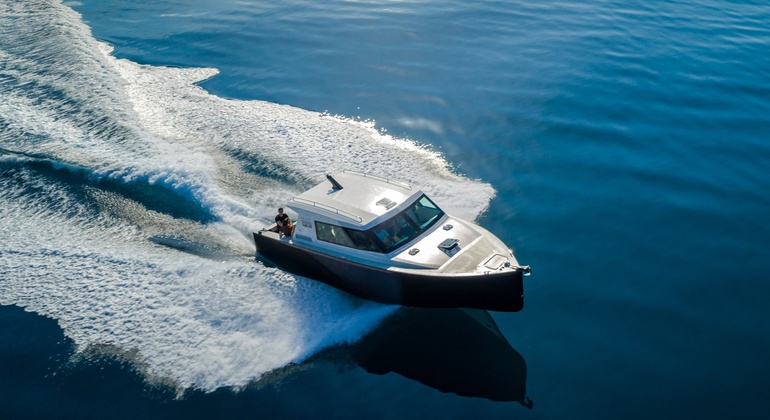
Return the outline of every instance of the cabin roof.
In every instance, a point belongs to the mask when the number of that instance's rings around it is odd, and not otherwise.
[[[288,205],[296,211],[302,211],[314,213],[333,219],[345,224],[364,226],[392,210],[394,211],[413,196],[421,193],[405,183],[367,174],[350,171],[344,171],[331,176],[342,186],[342,189],[335,189],[330,181],[326,180],[294,198]]]

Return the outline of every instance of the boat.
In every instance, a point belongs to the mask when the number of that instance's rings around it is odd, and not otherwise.
[[[531,274],[530,266],[520,266],[513,253],[500,239],[478,225],[446,213],[422,191],[400,181],[353,171],[344,171],[333,175],[327,174],[326,180],[292,199],[287,205],[296,215],[292,229],[282,232],[274,224],[253,234],[258,259],[294,274],[322,282],[360,298],[383,303],[426,308],[473,308],[505,312],[517,312],[523,308],[523,276]]]

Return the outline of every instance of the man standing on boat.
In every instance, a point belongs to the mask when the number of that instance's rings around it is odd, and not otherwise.
[[[289,216],[285,213],[283,208],[279,208],[278,213],[275,217],[276,226],[279,233],[286,236],[291,236],[293,232],[293,225],[291,220]]]

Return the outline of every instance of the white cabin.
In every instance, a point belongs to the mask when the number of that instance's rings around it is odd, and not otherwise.
[[[425,268],[450,273],[472,272],[490,270],[483,263],[496,255],[504,259],[514,258],[501,241],[477,225],[447,215],[421,191],[401,182],[351,171],[345,171],[328,177],[330,182],[324,182],[294,198],[287,206],[297,213],[296,225],[291,241],[297,246],[315,250],[362,264],[383,268]]]

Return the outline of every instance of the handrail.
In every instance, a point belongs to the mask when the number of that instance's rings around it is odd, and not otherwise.
[[[368,174],[350,170],[343,170],[343,173],[349,173],[369,178],[375,179],[379,181],[394,185],[399,186],[410,191],[413,189],[410,185],[400,181],[393,180],[375,175]]]
[[[296,197],[291,200],[293,201],[310,205],[314,207],[320,208],[351,219],[356,220],[360,223],[364,221],[361,217],[349,212],[327,205],[313,201]]]

